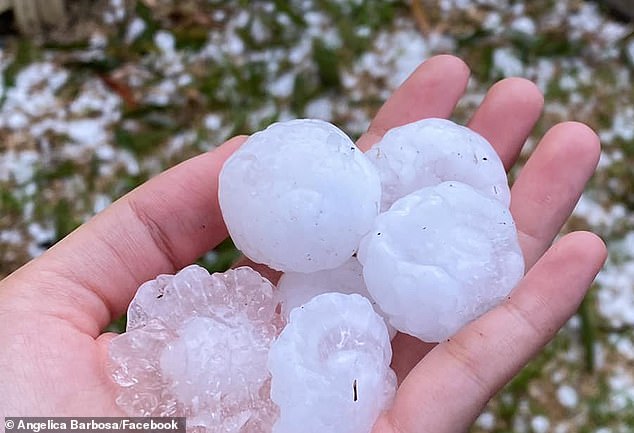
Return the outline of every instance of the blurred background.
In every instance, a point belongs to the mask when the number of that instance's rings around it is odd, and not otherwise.
[[[611,257],[584,304],[552,344],[488,405],[472,432],[588,432],[599,433],[634,432],[634,91],[631,81],[634,70],[634,4],[628,0],[581,1],[445,0],[265,0],[259,1],[181,0],[0,0],[0,278],[38,255],[118,197],[169,166],[218,145],[233,135],[253,133],[274,121],[299,117],[315,117],[334,122],[355,138],[361,134],[380,105],[420,62],[436,53],[452,53],[464,58],[474,72],[468,90],[453,119],[465,123],[492,83],[506,76],[522,76],[535,81],[547,97],[544,113],[522,156],[524,160],[540,135],[560,120],[579,120],[599,131],[604,147],[599,169],[565,230],[592,229],[608,242]],[[226,242],[200,260],[210,270],[224,270],[237,256],[231,244]]]

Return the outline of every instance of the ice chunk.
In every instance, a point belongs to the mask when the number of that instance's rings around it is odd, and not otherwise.
[[[336,292],[346,294],[358,294],[368,299],[377,313],[382,317],[386,316],[371,297],[366,287],[363,277],[363,269],[356,257],[352,257],[340,267],[306,274],[302,273],[284,273],[277,284],[278,290],[275,294],[279,300],[282,316],[288,321],[291,310],[305,304],[314,297],[323,293]],[[391,339],[396,334],[396,330],[386,322]]]
[[[224,219],[235,245],[249,258],[281,271],[310,272],[338,267],[348,260],[356,251],[361,238],[369,229],[378,212],[381,190],[379,176],[374,167],[348,137],[332,124],[317,120],[292,120],[274,124],[250,137],[226,162],[221,172],[219,182],[219,200]]]
[[[375,313],[367,299],[355,294],[326,293],[316,297],[302,307],[298,307],[291,312],[290,321],[272,346],[269,355],[268,365],[272,375],[271,397],[280,409],[280,416],[273,428],[273,433],[369,433],[379,414],[391,404],[396,388],[395,374],[389,367],[392,355],[389,337],[383,320]]]
[[[361,241],[358,257],[363,266],[364,276],[369,292],[389,318],[390,323],[399,330],[429,342],[436,342],[448,338],[468,322],[478,317],[506,297],[523,275],[524,265],[514,222],[508,209],[497,200],[485,196],[467,185],[457,182],[446,182],[434,187],[423,188],[396,201],[390,209],[378,217],[372,230]]]
[[[113,339],[109,348],[112,376],[120,386],[116,403],[130,416],[187,416],[188,430],[230,433],[268,433],[277,415],[277,409],[270,399],[270,376],[266,367],[268,353],[272,340],[278,335],[283,323],[276,309],[272,285],[251,268],[244,267],[211,276],[204,268],[192,265],[173,275],[162,275],[140,287],[129,308],[127,332]]]
[[[474,131],[445,119],[429,118],[392,129],[365,154],[375,165],[380,174],[383,191],[381,208],[384,212],[398,199],[423,187],[433,186],[446,181],[458,181],[469,185],[488,196],[495,198],[508,207],[510,200],[510,193],[504,167],[499,157],[488,141]]]

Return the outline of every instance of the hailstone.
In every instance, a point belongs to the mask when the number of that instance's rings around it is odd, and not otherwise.
[[[389,366],[392,354],[389,335],[395,328],[429,342],[442,341],[505,298],[523,275],[524,265],[514,224],[508,208],[510,195],[502,162],[488,142],[473,131],[443,119],[427,119],[390,130],[365,156],[341,130],[320,120],[297,120],[277,123],[251,136],[225,163],[219,177],[219,204],[227,227],[236,247],[253,260],[284,272],[276,294],[270,282],[248,267],[211,275],[199,266],[191,266],[174,275],[162,275],[140,287],[129,308],[127,332],[113,339],[109,349],[111,375],[120,388],[116,402],[130,416],[186,416],[189,432],[246,433],[369,433],[380,413],[389,408],[396,391],[396,378]]]
[[[247,256],[257,262],[285,272],[311,272],[338,267],[348,260],[356,251],[361,238],[369,229],[378,213],[381,193],[380,178],[375,168],[349,138],[334,125],[318,120],[292,120],[274,124],[250,137],[225,163],[219,178],[219,201],[225,223],[236,246]]]
[[[272,376],[271,387],[271,398],[279,406],[280,415],[273,427],[272,433],[369,433],[379,414],[387,408],[394,396],[396,387],[395,373],[389,367],[392,354],[389,337],[383,320],[375,312],[367,299],[355,294],[326,293],[316,297],[301,307],[295,308],[290,315],[290,321],[270,348],[268,364]]]
[[[515,225],[508,209],[499,201],[484,195],[467,185],[457,182],[446,182],[434,187],[423,188],[396,201],[389,210],[378,217],[372,229],[362,240],[358,255],[369,292],[388,317],[391,324],[399,330],[429,342],[438,342],[451,336],[465,324],[481,315],[506,297],[523,275],[524,263],[517,237]]]
[[[129,307],[127,332],[113,339],[109,348],[110,366],[113,379],[120,386],[116,402],[129,416],[187,416],[188,431],[203,431],[229,433],[269,433],[278,413],[277,408],[270,398],[270,376],[267,370],[268,351],[273,340],[280,332],[283,323],[276,309],[272,285],[251,268],[244,267],[211,276],[204,268],[194,265],[186,268],[175,275],[161,275],[141,286]]]
[[[379,171],[383,188],[381,210],[388,210],[394,201],[423,187],[433,186],[446,181],[458,181],[469,185],[486,195],[495,198],[508,207],[510,200],[510,194],[505,169],[498,155],[489,142],[475,131],[445,119],[429,118],[391,129],[366,154]]]
[[[278,282],[276,295],[280,305],[282,317],[288,321],[291,312],[294,308],[302,306],[316,296],[324,293],[335,292],[346,294],[358,294],[368,299],[377,313],[384,318],[384,314],[370,295],[366,287],[363,277],[363,269],[356,257],[351,257],[347,262],[337,268],[309,273],[297,273],[291,272],[283,274]],[[391,339],[396,334],[396,330],[386,322]]]

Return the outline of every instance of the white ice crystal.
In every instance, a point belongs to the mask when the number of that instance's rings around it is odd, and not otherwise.
[[[117,404],[130,416],[187,416],[188,430],[229,433],[269,433],[278,411],[269,396],[270,378],[266,365],[270,345],[281,329],[282,321],[276,309],[272,285],[250,268],[244,267],[211,276],[204,268],[194,265],[184,269],[175,275],[162,275],[142,285],[129,307],[127,332],[113,339],[109,351],[113,378],[120,386]]]
[[[444,119],[431,118],[422,120],[392,129],[376,144],[366,154],[375,165],[380,174],[383,192],[381,208],[384,212],[398,199],[423,187],[432,186],[448,181],[458,181],[469,185],[488,196],[496,198],[508,207],[510,200],[510,193],[504,168],[499,156],[486,139],[470,129]]]
[[[235,244],[246,256],[259,263],[264,263],[277,270],[299,272],[311,272],[339,267],[355,253],[361,238],[369,229],[378,212],[381,190],[379,176],[372,164],[345,134],[333,125],[319,120],[293,120],[274,124],[250,137],[225,163],[219,178],[219,200],[224,220]]]
[[[389,337],[383,320],[375,313],[367,299],[355,294],[326,293],[316,297],[306,304],[293,310],[288,324],[270,348],[268,365],[272,375],[271,397],[280,409],[280,416],[273,428],[273,433],[369,433],[378,416],[392,401],[396,387],[395,373],[389,367],[392,354]]]
[[[397,329],[429,342],[443,340],[505,298],[523,275],[524,264],[509,206],[510,195],[503,164],[489,143],[473,131],[443,119],[428,119],[390,130],[365,156],[344,133],[331,124],[316,120],[296,120],[277,123],[251,136],[226,162],[219,176],[219,201],[225,222],[234,242],[250,259],[284,272],[276,294],[270,283],[248,267],[210,276],[204,269],[193,265],[173,276],[162,275],[140,287],[128,310],[128,332],[114,339],[110,348],[113,379],[121,386],[116,402],[131,416],[186,416],[190,432],[247,433],[369,433],[381,412],[389,408],[396,390],[395,373],[389,368],[392,354],[389,335]],[[279,333],[286,318],[288,325]]]
[[[465,324],[484,313],[507,295],[523,275],[524,265],[514,222],[508,209],[497,200],[487,197],[467,185],[457,182],[446,182],[436,186],[421,189],[396,201],[389,210],[378,217],[372,229],[362,240],[358,256],[364,268],[364,276],[369,292],[389,318],[390,323],[399,330],[427,341],[440,341],[452,335]]]
[[[279,301],[283,318],[288,321],[291,310],[305,304],[313,298],[323,293],[336,292],[346,294],[358,294],[368,299],[377,313],[383,318],[384,314],[370,295],[366,287],[363,277],[363,269],[356,257],[351,257],[348,261],[338,268],[308,273],[297,273],[291,272],[283,274],[278,282],[276,296]],[[394,337],[396,330],[390,325],[386,323],[390,337]]]

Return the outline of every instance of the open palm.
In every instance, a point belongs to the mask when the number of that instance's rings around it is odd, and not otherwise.
[[[217,202],[217,175],[224,161],[246,138],[238,136],[214,150],[176,166],[129,193],[41,256],[0,282],[0,415],[87,416],[123,415],[113,402],[116,390],[106,371],[107,344],[113,335],[101,333],[106,325],[124,312],[138,285],[162,273],[174,273],[220,243],[227,235]],[[604,261],[606,252],[602,241],[590,233],[571,233],[550,247],[552,241],[571,212],[598,161],[600,150],[597,136],[584,125],[572,122],[556,125],[544,137],[513,185],[511,209],[516,222],[528,272],[507,301],[466,327],[451,339],[438,345],[423,344],[401,333],[394,339],[394,366],[401,382],[393,408],[381,416],[373,433],[457,432],[468,428],[491,396],[539,350],[573,314]],[[390,128],[428,117],[448,117],[466,88],[469,72],[463,62],[451,56],[437,56],[422,64],[383,106],[358,144],[365,151]],[[493,86],[468,125],[491,141],[508,169],[513,165],[542,108],[543,98],[533,83],[517,78],[504,80]]]

